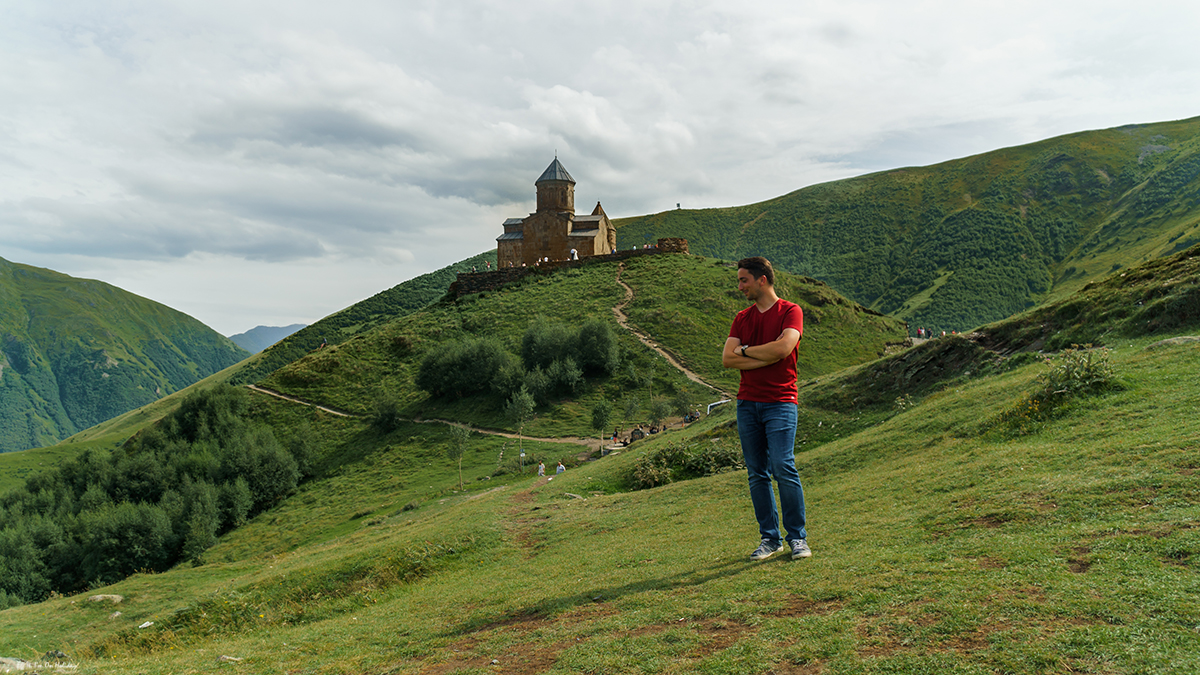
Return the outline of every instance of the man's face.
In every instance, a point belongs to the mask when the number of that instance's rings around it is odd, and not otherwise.
[[[750,302],[755,302],[761,292],[762,284],[760,283],[765,277],[756,280],[749,271],[743,268],[739,268],[737,272],[738,288]]]

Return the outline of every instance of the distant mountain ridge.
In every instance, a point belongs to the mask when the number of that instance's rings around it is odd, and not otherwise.
[[[0,260],[0,453],[51,444],[77,432],[183,388],[248,356],[247,352],[192,317],[102,282],[75,278],[51,270]]]
[[[735,260],[750,255],[767,255],[779,268],[820,279],[856,302],[909,322],[912,332],[920,325],[934,330],[966,330],[1066,295],[1116,270],[1165,256],[1200,242],[1200,117],[1184,120],[1082,132],[924,167],[903,168],[807,187],[769,201],[744,206],[698,210],[674,210],[615,221],[620,248],[665,236],[686,237],[692,253]]]
[[[306,327],[306,324],[292,324],[285,327],[271,327],[260,325],[248,331],[230,336],[229,339],[242,348],[253,354],[260,352],[268,347]]]

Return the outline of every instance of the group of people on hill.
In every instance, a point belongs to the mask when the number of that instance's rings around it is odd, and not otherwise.
[[[539,462],[537,473],[538,477],[545,476],[545,470],[546,470],[544,462]],[[565,472],[566,468],[560,460],[557,465],[556,474],[561,474]]]
[[[930,339],[938,336],[931,330],[923,327],[917,328],[917,337],[920,339]],[[957,334],[957,331],[953,330],[948,333],[944,330],[940,332],[940,337],[946,337],[948,334],[953,335]]]

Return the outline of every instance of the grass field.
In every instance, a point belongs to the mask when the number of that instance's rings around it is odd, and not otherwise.
[[[432,431],[424,443],[385,439],[217,545],[207,565],[133,578],[103,591],[124,594],[120,617],[78,596],[0,612],[1,653],[29,657],[53,647],[82,656],[81,672],[186,673],[230,668],[257,673],[639,672],[662,673],[1187,672],[1200,656],[1198,589],[1200,397],[1193,375],[1200,363],[1195,343],[1151,348],[1147,337],[1112,347],[1119,390],[1081,400],[1028,435],[1015,435],[987,423],[1035,387],[1041,361],[934,393],[856,433],[819,443],[796,456],[806,485],[813,559],[746,561],[757,536],[740,472],[632,492],[620,490],[636,457],[657,444],[730,433],[728,410],[634,450],[586,463],[547,483],[523,474],[475,481],[492,468],[494,446],[481,441],[469,456],[467,493],[452,489]],[[411,472],[396,486],[398,469],[426,462],[428,473]],[[810,409],[807,425],[832,420]],[[244,659],[233,665],[216,660],[222,655]]]
[[[1200,421],[1200,341],[1168,340],[1195,331],[1195,321],[1141,336],[1124,331],[1126,318],[1103,309],[1145,292],[1149,277],[1114,277],[1072,301],[1090,303],[1111,364],[1111,386],[1059,399],[1057,406],[1031,411],[1028,402],[1063,360],[1026,351],[1003,357],[961,337],[936,340],[864,365],[813,376],[802,383],[796,459],[806,489],[811,560],[747,560],[758,539],[742,470],[635,491],[632,478],[639,460],[668,445],[737,444],[732,408],[720,405],[709,417],[600,458],[572,444],[525,442],[529,463],[523,472],[513,461],[511,440],[475,435],[464,460],[464,490],[445,451],[450,436],[442,424],[406,424],[384,435],[359,418],[342,418],[265,396],[254,398],[259,416],[280,427],[307,424],[326,450],[313,477],[280,505],[223,537],[200,565],[141,575],[93,592],[125,595],[121,604],[89,602],[86,593],[0,611],[0,655],[31,658],[58,648],[75,658],[81,673],[822,673],[1189,673],[1200,660]],[[981,342],[995,341],[1006,353],[1041,340],[1038,321],[1075,314],[1054,307],[1020,319],[1027,327],[990,326]],[[1189,258],[1182,255],[1158,270],[1162,301],[1181,308],[1191,295]],[[670,341],[671,314],[647,306],[640,320],[662,342],[699,365],[688,340]],[[531,475],[536,458],[571,466],[550,481]],[[461,327],[503,293],[454,310]],[[374,351],[363,346],[353,362],[365,370]],[[446,313],[418,321],[449,321]]]

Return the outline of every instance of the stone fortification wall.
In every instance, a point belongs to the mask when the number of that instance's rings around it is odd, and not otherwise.
[[[534,266],[504,268],[493,271],[468,273],[457,273],[457,280],[450,285],[448,291],[456,300],[466,295],[498,289],[531,274],[548,274],[560,269],[570,269],[598,263],[624,260],[644,256],[671,253],[688,253],[687,239],[678,238],[664,238],[658,240],[657,248],[622,250],[607,254],[588,257],[579,260],[550,262]]]
[[[660,238],[657,242],[657,248],[659,252],[666,253],[679,253],[688,254],[688,243],[686,239],[682,238]]]

